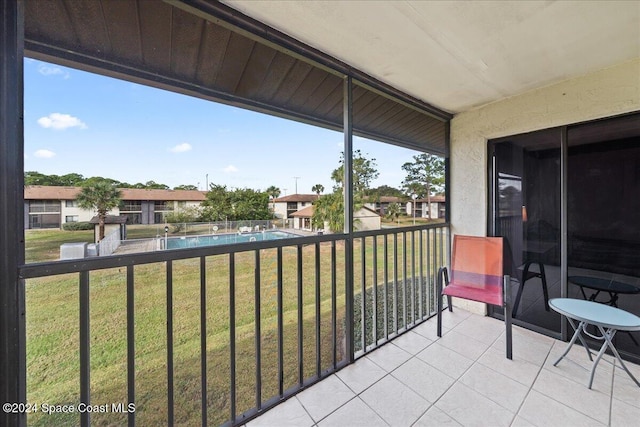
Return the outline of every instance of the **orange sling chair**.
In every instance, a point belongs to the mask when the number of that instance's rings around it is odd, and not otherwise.
[[[438,273],[437,312],[438,319],[437,326],[437,336],[442,337],[442,325],[443,295],[447,296],[449,311],[453,311],[451,296],[503,307],[506,327],[506,357],[512,360],[512,333],[510,301],[510,294],[507,288],[511,277],[504,275],[503,262],[503,239],[499,237],[481,237],[454,235],[450,279],[447,267],[441,267]]]

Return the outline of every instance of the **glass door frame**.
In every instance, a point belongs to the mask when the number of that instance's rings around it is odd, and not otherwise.
[[[568,260],[567,256],[568,234],[567,212],[568,188],[567,182],[568,146],[567,136],[569,125],[565,125],[560,127],[536,130],[528,133],[557,130],[560,144],[560,259],[560,293],[563,298],[568,296]],[[487,140],[487,156],[488,160],[487,175],[489,186],[487,205],[488,211],[486,228],[488,236],[495,236],[497,232],[497,224],[499,204],[498,199],[498,174],[496,170],[497,164],[495,152],[495,146],[505,137],[500,137]],[[542,334],[566,341],[568,337],[568,325],[567,321],[560,321],[560,333],[523,321],[517,318],[512,318],[513,323]],[[489,316],[504,319],[501,310],[489,309]],[[510,136],[525,135],[521,133]]]
[[[569,156],[569,147],[568,134],[571,129],[582,125],[619,119],[626,117],[640,117],[640,110],[626,113],[613,115],[597,119],[573,123],[555,127],[538,129],[531,131],[498,137],[487,140],[487,178],[488,188],[486,205],[488,210],[486,230],[488,236],[496,235],[499,204],[497,199],[498,195],[498,177],[496,173],[496,165],[495,146],[505,139],[544,131],[553,132],[557,131],[560,144],[560,234],[559,238],[560,254],[560,297],[568,297],[568,260],[569,230],[568,225],[569,176],[568,172]],[[546,335],[552,336],[567,341],[569,332],[567,321],[561,321],[559,333],[523,321],[516,318],[512,320],[516,324]],[[500,310],[490,310],[489,315],[503,319]]]

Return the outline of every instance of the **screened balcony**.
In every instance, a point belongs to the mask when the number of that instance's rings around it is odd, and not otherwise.
[[[546,316],[538,282],[528,283],[514,341],[514,363],[498,357],[503,323],[483,315],[487,308],[456,301],[453,315],[446,314],[447,334],[438,342],[433,338],[434,269],[447,264],[451,234],[493,235],[504,217],[512,217],[510,232],[520,238],[525,217],[518,208],[501,215],[498,177],[505,176],[488,147],[534,131],[557,130],[553,147],[526,151],[527,164],[515,155],[507,168],[525,171],[519,178],[535,177],[535,161],[547,160],[558,177],[544,207],[553,206],[555,249],[543,262],[559,296],[569,296],[570,232],[575,221],[566,191],[581,181],[569,177],[571,131],[604,119],[624,119],[633,131],[640,106],[639,8],[635,2],[547,2],[491,3],[376,2],[359,9],[357,2],[258,2],[166,1],[80,2],[59,0],[3,2],[1,6],[0,155],[0,361],[3,402],[40,403],[34,379],[55,382],[60,371],[70,372],[73,379],[63,384],[67,393],[50,397],[48,404],[122,404],[109,413],[3,413],[1,425],[56,424],[88,425],[135,424],[269,425],[290,420],[293,425],[366,423],[396,425],[457,423],[476,426],[495,416],[495,424],[514,425],[584,424],[625,425],[638,418],[638,391],[614,365],[602,363],[592,392],[584,385],[585,367],[579,351],[555,369],[548,364],[569,334],[566,322]],[[349,160],[345,165],[345,233],[220,248],[177,250],[82,261],[24,264],[22,61],[25,56],[344,132],[344,153],[352,153],[353,135],[444,156],[447,164],[447,221],[444,225],[354,233]],[[70,321],[57,328],[54,319],[38,318],[37,304],[25,299],[26,289],[39,291],[39,297],[59,301]],[[73,356],[63,360],[46,359],[47,348],[29,349],[28,334],[51,334],[49,343],[70,342]],[[69,279],[68,293],[48,294],[46,283]],[[97,312],[95,298],[114,298],[114,309]],[[548,184],[535,180],[536,190],[520,196],[530,204]],[[119,360],[102,359],[104,345],[118,347]],[[227,346],[210,348],[211,332],[224,336]],[[622,228],[623,241],[636,248],[639,237]],[[141,297],[153,300],[153,310],[139,310]],[[380,389],[404,396],[406,400],[384,399]],[[222,317],[210,318],[211,306],[226,308]],[[153,277],[153,286],[141,289],[140,276]],[[141,335],[154,338],[154,345],[140,348]],[[626,357],[637,361],[637,349],[630,344]],[[465,410],[456,404],[463,398],[474,404]],[[38,371],[28,367],[35,362],[49,367]],[[539,155],[548,148],[558,157]],[[112,285],[118,293],[103,293]]]

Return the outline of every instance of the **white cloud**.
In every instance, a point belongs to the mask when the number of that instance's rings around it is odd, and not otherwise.
[[[36,151],[35,150],[34,156],[40,158],[51,158],[55,156],[57,154],[52,151],[45,149],[40,149]]]
[[[75,127],[82,129],[86,129],[87,125],[78,118],[72,116],[68,114],[56,113],[52,113],[47,116],[42,117],[37,121],[39,125],[45,128],[51,128],[55,130],[64,130],[68,128]]]
[[[224,172],[229,173],[233,173],[238,172],[238,169],[233,165],[229,165],[223,169]]]
[[[188,143],[181,143],[169,149],[169,151],[176,153],[179,153],[188,151],[192,150],[192,146]]]
[[[68,79],[70,76],[69,72],[59,67],[43,64],[38,64],[38,71],[41,75],[48,76],[52,76],[59,75],[63,77],[64,79]]]

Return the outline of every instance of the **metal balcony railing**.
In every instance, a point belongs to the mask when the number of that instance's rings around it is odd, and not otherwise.
[[[76,412],[46,415],[41,412],[28,414],[28,424],[41,425],[51,422],[87,425],[133,424],[147,425],[172,424],[239,425],[323,378],[435,314],[435,277],[439,266],[446,265],[449,257],[449,225],[441,224],[393,229],[254,242],[25,265],[19,271],[27,286],[27,386],[29,403],[48,395],[60,400],[48,404],[75,405]],[[73,312],[71,323],[63,326],[64,320],[38,317],[37,292],[47,299],[47,292],[67,293],[75,299],[60,298],[60,313]],[[54,355],[63,351],[68,338],[74,349],[61,357],[75,360],[73,350],[78,352],[77,364],[66,362],[46,369],[68,370],[77,381],[54,381],[52,372],[43,372],[42,357],[58,360]],[[53,327],[67,330],[59,341],[42,338]],[[121,364],[125,371],[120,379],[113,374]],[[95,411],[77,411],[79,407],[92,407]],[[122,313],[112,307],[121,302]]]

